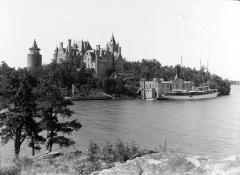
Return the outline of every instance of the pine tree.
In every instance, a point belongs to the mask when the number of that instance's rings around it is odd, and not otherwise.
[[[21,70],[16,71],[15,69],[8,67],[6,63],[2,63],[0,67],[0,75],[1,73],[0,82],[0,99],[1,109],[5,109],[1,111],[0,124],[0,135],[2,143],[5,144],[10,140],[14,140],[14,150],[16,158],[19,158],[20,148],[23,142],[26,138],[31,137],[34,141],[33,137],[37,137],[39,141],[40,136],[39,136],[35,126],[35,116],[36,104],[34,96],[33,90],[36,85],[36,80],[32,77],[25,71]]]
[[[72,116],[73,112],[73,111],[70,110],[69,105],[70,105],[74,104],[70,101],[65,99],[61,94],[60,89],[54,86],[44,83],[39,87],[39,91],[41,91],[41,94],[45,94],[42,99],[41,106],[41,113],[42,117],[41,121],[43,129],[47,131],[46,140],[46,147],[49,152],[53,151],[52,150],[53,145],[56,144],[60,146],[61,147],[67,147],[75,143],[72,139],[66,137],[64,134],[69,134],[73,132],[75,130],[77,130],[81,128],[81,124],[76,120],[67,120]]]

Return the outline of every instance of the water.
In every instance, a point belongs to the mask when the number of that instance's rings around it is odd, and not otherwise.
[[[73,108],[80,121],[84,126],[79,132],[74,134],[74,138],[77,142],[76,147],[81,147],[85,148],[88,144],[90,139],[97,141],[114,141],[119,138],[125,141],[134,141],[138,144],[148,148],[153,148],[161,144],[163,145],[166,137],[168,147],[191,154],[222,155],[240,154],[240,86],[232,86],[231,95],[220,97],[213,99],[193,101],[157,101],[135,100],[109,101],[82,101],[76,102]]]
[[[74,117],[79,119],[83,126],[78,132],[74,132],[72,136],[76,143],[73,147],[66,149],[62,151],[71,151],[76,149],[83,150],[88,146],[90,140],[102,143],[106,141],[114,142],[118,138],[129,142],[133,141],[143,147],[152,148],[163,145],[166,138],[168,147],[178,151],[196,155],[231,155],[240,154],[240,86],[232,86],[231,95],[208,100],[186,101],[163,101],[129,100],[103,101],[77,101],[72,108],[75,112]],[[1,156],[9,157],[13,151],[12,143],[0,147]],[[30,155],[31,151],[25,144],[21,151],[21,155]]]

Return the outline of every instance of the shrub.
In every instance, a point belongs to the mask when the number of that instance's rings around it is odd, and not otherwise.
[[[20,175],[21,173],[21,168],[19,166],[13,165],[5,168],[1,168],[0,171],[0,175]]]
[[[106,144],[102,147],[101,151],[102,149],[101,154],[102,152],[102,159],[107,163],[115,162],[116,160],[116,155],[115,150],[113,145],[109,143],[104,143]]]
[[[100,147],[95,143],[91,141],[90,142],[88,149],[89,160],[92,161],[96,161],[99,157],[100,151]]]
[[[77,174],[82,175],[87,175],[92,173],[93,172],[101,169],[100,164],[99,162],[92,162],[80,161],[76,161],[74,165],[72,167]]]
[[[88,152],[89,160],[92,161],[101,160],[107,163],[120,162],[124,162],[130,159],[137,154],[139,154],[143,155],[144,153],[143,154],[144,151],[139,149],[139,147],[132,143],[132,144],[123,143],[121,140],[119,140],[114,144],[112,144],[107,142],[102,146],[100,146],[93,142],[90,142],[89,149],[88,147]]]
[[[118,140],[115,145],[115,149],[116,159],[117,161],[124,162],[130,159],[136,154],[142,152],[136,145],[132,143],[133,144],[126,144],[128,143],[124,144],[121,140]]]

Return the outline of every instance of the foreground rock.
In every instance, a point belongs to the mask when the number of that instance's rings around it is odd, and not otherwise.
[[[173,153],[159,153],[149,154],[139,157],[141,155],[136,154],[133,159],[123,163],[107,163],[100,159],[96,159],[95,161],[90,161],[89,157],[86,153],[76,152],[62,154],[55,151],[55,153],[48,153],[35,156],[31,158],[24,158],[15,164],[4,168],[0,169],[0,174],[25,175],[60,175],[90,175],[88,174],[97,175],[160,175],[193,175],[240,175],[240,156],[221,157],[199,156],[195,156]]]
[[[123,174],[130,175],[167,175],[171,174],[176,175],[189,175],[193,174],[198,175],[202,174],[207,175],[240,175],[240,156],[234,156],[226,158],[222,157],[216,158],[211,157],[193,156],[189,156],[181,154],[169,154],[157,153],[155,154],[148,155],[141,157],[139,157],[122,164],[118,163],[115,164],[115,167],[97,172],[93,172],[92,175],[125,175]]]

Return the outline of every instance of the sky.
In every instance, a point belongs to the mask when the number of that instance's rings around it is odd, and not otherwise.
[[[43,63],[50,63],[52,58],[53,52],[57,45],[63,41],[65,47],[67,43],[67,39],[78,40],[84,39],[89,41],[93,48],[99,43],[104,48],[111,37],[113,32],[116,40],[122,48],[122,54],[128,61],[137,61],[143,59],[156,59],[163,65],[173,65],[180,64],[182,55],[182,62],[184,66],[199,69],[201,63],[208,67],[210,72],[232,80],[240,80],[240,1],[216,0],[125,0],[66,0],[43,0],[39,1],[35,0],[0,0],[0,61],[4,61],[11,66],[18,67],[25,67],[27,63],[27,54],[35,38],[43,56]]]

